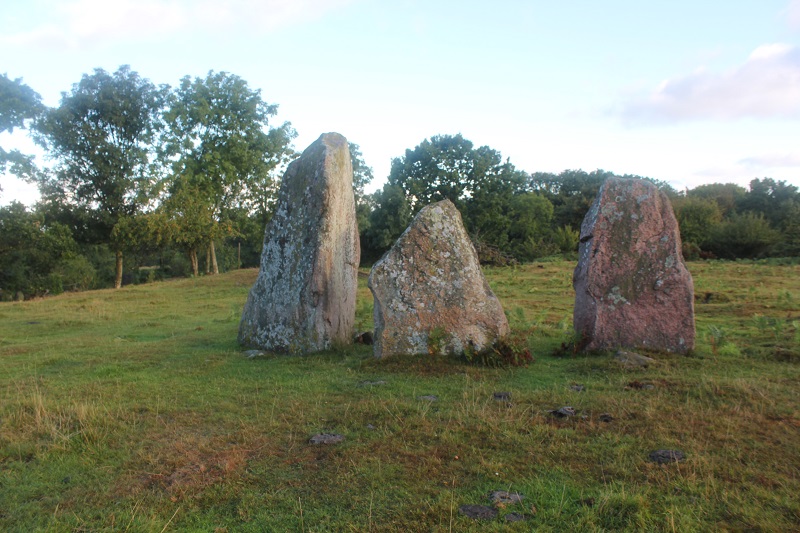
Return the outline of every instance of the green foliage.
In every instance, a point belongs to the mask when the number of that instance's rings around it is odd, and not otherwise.
[[[735,215],[714,227],[706,246],[719,257],[730,259],[761,257],[769,255],[770,251],[780,241],[780,233],[771,227],[769,223],[762,214],[745,213],[744,215]]]
[[[673,206],[680,229],[681,238],[684,244],[691,244],[703,248],[712,240],[713,231],[722,220],[722,214],[718,203],[710,199],[692,196],[688,196],[673,200]]]
[[[729,217],[737,211],[737,207],[747,194],[747,190],[740,186],[728,183],[726,184],[712,183],[698,186],[688,191],[686,196],[716,202],[719,208],[720,213],[725,217]]]
[[[278,106],[262,101],[260,90],[250,89],[246,81],[233,74],[212,71],[204,78],[184,77],[170,96],[169,107],[164,117],[169,126],[163,138],[163,151],[171,163],[172,175],[168,189],[170,211],[191,219],[186,221],[176,220],[178,226],[177,241],[188,250],[195,268],[197,248],[202,244],[208,245],[221,236],[233,232],[227,213],[242,209],[253,213],[265,223],[269,217],[278,187],[277,173],[296,155],[289,145],[296,134],[288,122],[276,128],[268,126],[270,118],[276,115]],[[212,260],[216,266],[215,248],[211,246]]]
[[[411,207],[401,187],[386,183],[382,189],[373,195],[374,208],[369,217],[369,224],[364,234],[364,246],[367,251],[365,259],[377,260],[383,252],[389,249],[396,240],[405,230],[411,221]]]
[[[57,223],[45,225],[41,216],[36,213],[28,212],[25,206],[16,201],[8,206],[0,207],[0,289],[6,293],[22,292],[27,296],[46,294],[57,294],[63,291],[63,284],[56,270],[63,261],[77,255],[77,246],[68,227]]]
[[[66,255],[56,266],[52,274],[58,277],[63,290],[72,291],[82,291],[91,289],[95,287],[97,283],[97,276],[95,268],[89,260],[83,255]]]

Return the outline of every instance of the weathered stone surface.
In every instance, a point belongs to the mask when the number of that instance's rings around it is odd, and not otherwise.
[[[352,183],[352,169],[347,139],[338,134],[328,133],[323,135],[303,152],[302,156],[289,165],[282,181],[274,214],[266,228],[259,275],[247,298],[239,328],[239,342],[248,347],[295,354],[308,353],[325,349],[334,344],[351,344],[353,339],[358,266],[360,253]]]
[[[379,358],[393,355],[434,353],[459,354],[471,347],[477,350],[486,348],[508,333],[509,327],[501,305],[484,278],[474,249],[463,224],[460,213],[448,199],[423,208],[392,248],[372,269],[368,282],[374,298],[374,355]]]
[[[574,325],[586,351],[626,347],[640,347],[682,353],[693,349],[695,340],[693,281],[683,261],[678,225],[668,198],[651,183],[645,180],[613,178],[605,182],[582,224],[580,236],[579,261],[572,278],[576,294],[574,313]]]

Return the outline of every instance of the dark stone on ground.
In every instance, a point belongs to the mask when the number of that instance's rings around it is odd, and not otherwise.
[[[345,438],[343,435],[326,433],[318,434],[312,437],[309,441],[312,444],[334,444],[342,442]]]
[[[524,496],[521,494],[515,492],[511,493],[507,491],[499,490],[490,493],[489,496],[491,502],[495,504],[499,504],[508,505],[512,504],[519,503],[523,500]]]
[[[574,408],[570,406],[565,406],[555,410],[548,411],[550,414],[557,418],[566,418],[574,416],[576,414]]]
[[[373,345],[373,335],[371,331],[365,331],[355,336],[354,341],[356,344]]]
[[[470,504],[472,505],[463,505],[459,507],[459,513],[473,519],[492,520],[498,515],[498,510],[487,506]]]
[[[377,428],[372,424],[368,424],[367,423],[366,428],[370,430],[374,430]]]
[[[493,395],[493,399],[499,401],[510,401],[511,399],[511,392],[494,392]]]
[[[649,460],[661,464],[675,463],[683,461],[686,457],[682,451],[678,450],[672,450],[663,449],[654,451],[649,454]]]
[[[504,519],[508,522],[518,522],[530,520],[530,516],[522,513],[510,513],[505,515]]]
[[[599,420],[602,422],[610,423],[614,420],[613,416],[607,413],[604,413],[599,415]]]
[[[589,507],[593,507],[595,503],[595,499],[590,497],[579,501],[579,505]]]
[[[585,391],[585,386],[581,384],[574,384],[570,386],[570,389],[576,392],[581,392]]]
[[[626,389],[643,390],[651,390],[656,387],[652,383],[637,381],[639,380],[635,380],[627,384]]]

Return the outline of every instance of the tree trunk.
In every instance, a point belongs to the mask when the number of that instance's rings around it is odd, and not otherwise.
[[[192,249],[188,252],[192,268],[193,276],[196,277],[199,275],[198,262],[197,253],[196,249]]]
[[[211,251],[210,247],[206,248],[205,269],[205,273],[206,275],[211,274]]]
[[[215,274],[219,274],[218,264],[217,261],[215,249],[215,244],[213,240],[211,240],[209,248],[210,252],[211,260],[211,273],[217,275]]]
[[[115,285],[115,289],[119,289],[122,285],[123,269],[123,255],[121,250],[116,250],[116,268]]]
[[[241,269],[241,243],[240,240],[237,244],[237,269]]]

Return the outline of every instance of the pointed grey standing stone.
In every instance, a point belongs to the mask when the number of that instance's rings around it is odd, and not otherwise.
[[[239,328],[239,342],[244,346],[273,351],[300,354],[324,350],[335,344],[351,344],[353,339],[357,277],[360,251],[352,183],[352,167],[347,139],[336,133],[326,133],[303,152],[302,156],[289,165],[283,177],[274,214],[266,228],[259,275],[247,298]]]
[[[641,347],[672,352],[684,353],[694,348],[695,336],[693,282],[683,260],[678,226],[669,199],[650,182],[638,179],[610,178],[603,184],[581,227],[578,264],[572,277],[575,291],[574,325],[583,348],[588,351],[626,347]]]
[[[448,199],[424,207],[394,245],[373,267],[368,282],[374,298],[374,355],[379,358],[395,355],[433,354],[459,354],[470,348],[481,350],[490,346],[510,330],[500,302],[490,288],[481,270],[475,250],[463,225],[460,213]]]

